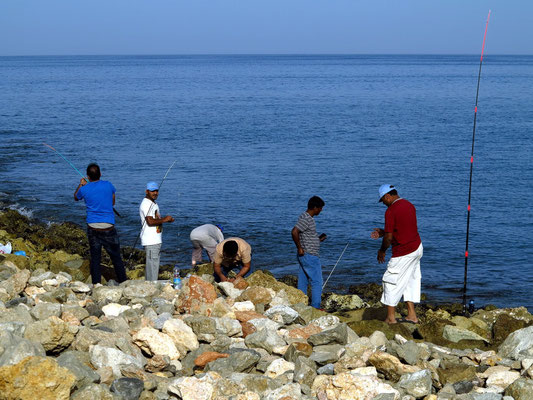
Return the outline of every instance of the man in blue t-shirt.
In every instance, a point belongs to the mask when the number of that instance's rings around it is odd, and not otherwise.
[[[93,163],[87,167],[88,184],[85,178],[81,179],[79,184],[74,193],[75,202],[84,199],[86,206],[87,233],[90,249],[90,270],[93,284],[97,284],[101,282],[101,250],[103,246],[108,253],[114,266],[118,283],[127,280],[124,266],[121,255],[119,239],[118,234],[114,226],[115,222],[113,207],[115,203],[115,187],[108,181],[100,180],[101,174],[99,166]]]

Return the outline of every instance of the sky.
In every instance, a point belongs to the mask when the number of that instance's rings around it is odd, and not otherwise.
[[[0,0],[0,56],[35,55],[209,54],[479,54],[488,11],[492,9],[485,54],[533,54],[532,30],[533,0],[261,0]]]

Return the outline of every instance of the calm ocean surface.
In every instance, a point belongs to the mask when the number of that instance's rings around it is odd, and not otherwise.
[[[476,84],[479,56],[174,56],[0,57],[0,206],[17,207],[45,221],[84,223],[84,205],[73,201],[72,194],[80,178],[62,159],[41,144],[47,141],[83,171],[89,162],[99,162],[105,179],[117,186],[117,209],[123,216],[116,221],[123,245],[132,245],[140,228],[138,209],[147,180],[160,180],[174,159],[178,160],[162,187],[159,202],[163,214],[172,214],[177,222],[165,226],[163,261],[188,265],[190,257],[189,231],[203,223],[222,223],[226,236],[241,236],[253,246],[253,266],[270,269],[277,276],[297,273],[296,254],[289,232],[312,194],[321,196],[327,204],[317,220],[318,231],[329,234],[320,251],[326,277],[348,241],[349,245],[330,281],[329,290],[344,290],[353,283],[379,282],[385,267],[375,261],[379,242],[368,238],[372,229],[383,225],[385,207],[377,202],[379,184],[392,182],[417,208],[419,228],[425,249],[422,261],[423,290],[431,301],[460,301],[463,277],[469,166]],[[469,294],[479,305],[526,306],[533,310],[532,290],[533,278],[533,218],[530,202],[533,179],[532,151],[533,105],[533,56],[488,56],[484,58],[478,110],[473,184],[469,268]]]

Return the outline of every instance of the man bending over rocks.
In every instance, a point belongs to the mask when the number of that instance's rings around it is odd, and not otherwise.
[[[414,303],[420,303],[421,274],[420,267],[420,260],[423,254],[423,246],[417,228],[416,209],[410,202],[400,197],[393,185],[383,184],[379,189],[380,201],[388,207],[385,216],[385,228],[375,228],[371,235],[373,239],[383,238],[381,247],[378,251],[377,259],[379,263],[384,263],[387,248],[392,245],[392,256],[387,266],[387,270],[383,276],[383,293],[381,302],[387,306],[387,317],[385,322],[393,324],[398,322],[395,317],[395,308],[402,296],[408,307],[408,316],[399,322],[406,322],[417,323],[418,319],[415,312]]]
[[[250,271],[251,263],[251,247],[247,242],[240,238],[232,237],[221,242],[216,246],[213,263],[215,282],[222,282],[227,281],[232,282],[239,277],[243,277]],[[240,268],[240,269],[235,278],[228,278],[227,275],[233,268]]]
[[[101,269],[100,265],[101,257],[101,250],[103,246],[108,253],[114,266],[118,283],[127,280],[123,261],[121,257],[119,238],[118,234],[114,226],[115,222],[113,207],[115,203],[115,187],[108,181],[100,180],[101,174],[99,166],[93,163],[88,165],[87,170],[88,184],[85,178],[81,179],[79,184],[74,193],[74,201],[84,200],[86,205],[87,225],[87,233],[90,249],[90,270],[93,284],[99,284],[101,281]]]

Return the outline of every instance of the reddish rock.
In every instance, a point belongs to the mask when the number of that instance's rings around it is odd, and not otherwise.
[[[242,329],[243,337],[246,338],[246,336],[255,332],[256,332],[256,330],[255,326],[248,322],[240,322]]]
[[[235,311],[235,316],[238,321],[243,322],[247,322],[253,319],[262,318],[266,318],[265,316],[254,311]]]
[[[183,288],[179,296],[180,302],[180,310],[188,313],[193,310],[200,309],[202,305],[213,303],[217,297],[215,289],[213,285],[203,280],[195,275],[192,275],[187,283]]]
[[[233,284],[236,289],[242,290],[246,289],[249,285],[248,284],[242,277],[239,277],[234,280]]]
[[[208,351],[201,354],[201,355],[196,358],[194,362],[197,367],[203,368],[210,362],[220,358],[225,358],[229,357],[229,354],[224,353],[220,353],[212,351]]]
[[[301,338],[306,340],[312,335],[318,333],[319,333],[323,330],[318,326],[313,324],[310,324],[306,326],[301,328],[295,328],[290,330],[288,334],[290,338]]]
[[[170,362],[170,358],[168,356],[162,355],[154,355],[152,358],[148,359],[147,365],[146,365],[145,369],[150,372],[156,372],[160,371],[164,369],[168,366]]]

